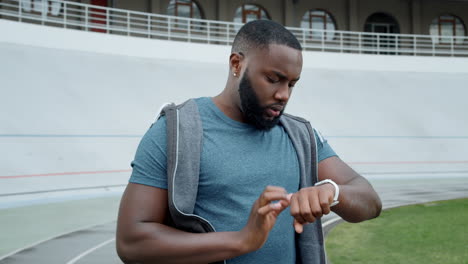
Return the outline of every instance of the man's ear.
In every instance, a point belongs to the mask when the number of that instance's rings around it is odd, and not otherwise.
[[[231,53],[229,61],[231,73],[235,76],[239,76],[242,69],[244,58],[243,54],[239,52],[235,52]]]

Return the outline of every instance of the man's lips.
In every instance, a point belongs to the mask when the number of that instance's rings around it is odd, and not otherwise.
[[[281,111],[285,108],[282,106],[270,106],[272,107],[268,107],[267,110],[266,109],[268,115],[272,117],[278,117],[281,113]]]

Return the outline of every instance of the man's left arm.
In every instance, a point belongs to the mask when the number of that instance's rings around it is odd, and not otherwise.
[[[338,157],[334,156],[324,160],[319,163],[318,173],[319,181],[329,179],[335,182],[339,188],[339,195],[338,199],[339,203],[331,209],[345,220],[349,222],[359,222],[374,218],[380,215],[382,206],[380,198],[371,185],[367,180],[356,172]]]
[[[318,175],[319,181],[330,179],[338,185],[339,191],[338,204],[330,208],[335,194],[335,187],[329,183],[321,185],[304,188],[293,194],[291,198],[291,213],[295,219],[295,228],[298,233],[302,232],[302,225],[313,222],[318,218],[328,213],[332,210],[345,220],[349,222],[359,222],[374,218],[380,214],[382,205],[379,197],[369,182],[350,167],[337,156],[332,156],[319,162],[318,167]]]

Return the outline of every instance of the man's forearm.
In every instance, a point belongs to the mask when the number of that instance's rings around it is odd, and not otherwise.
[[[117,251],[120,258],[126,263],[209,263],[233,258],[257,250],[262,247],[275,223],[278,215],[289,206],[286,189],[268,185],[253,204],[246,226],[237,232],[223,232],[193,233],[185,232],[163,224],[167,214],[167,190],[136,184],[129,184],[122,198],[117,226]]]
[[[171,227],[156,223],[140,223],[135,231],[133,237],[124,238],[117,235],[117,250],[120,257],[125,263],[209,263],[235,257],[246,253],[250,250],[245,248],[242,242],[240,232],[215,232],[198,234],[181,231]]]
[[[374,218],[380,215],[382,205],[379,197],[367,180],[359,176],[348,183],[340,186],[340,195],[339,199],[340,203],[334,207],[332,207],[332,210],[348,222],[359,222]]]

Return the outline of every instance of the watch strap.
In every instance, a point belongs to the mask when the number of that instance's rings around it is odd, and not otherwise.
[[[333,200],[333,201],[330,205],[330,207],[337,205],[339,203],[338,199],[339,195],[339,188],[337,184],[333,181],[329,179],[325,179],[325,180],[320,181],[314,184],[314,186],[318,186],[329,183],[333,185],[335,189],[335,194]]]

